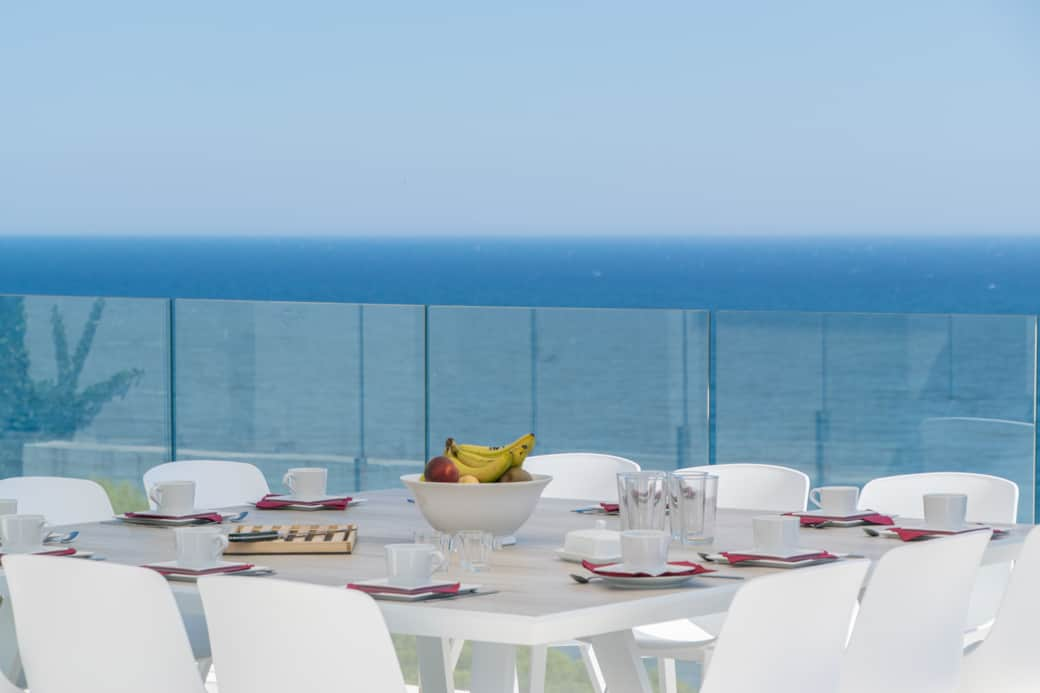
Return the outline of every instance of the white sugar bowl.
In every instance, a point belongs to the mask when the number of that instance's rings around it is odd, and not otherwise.
[[[592,562],[606,562],[617,561],[621,559],[621,553],[620,532],[606,529],[606,521],[598,520],[594,529],[574,530],[567,533],[564,540],[564,546],[556,551],[558,556],[565,560],[577,561],[588,560]]]

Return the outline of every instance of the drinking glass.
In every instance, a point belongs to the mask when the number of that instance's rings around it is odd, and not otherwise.
[[[701,540],[696,543],[710,543],[714,540],[714,536],[716,525],[719,476],[707,473],[705,480],[704,513],[703,527]]]
[[[661,471],[621,472],[617,476],[621,530],[665,530],[667,495],[668,497],[668,473]]]
[[[684,544],[696,544],[705,543],[705,524],[707,473],[700,471],[680,471],[671,473],[669,481],[669,515],[672,539]]]
[[[447,557],[451,552],[451,535],[431,528],[421,528],[413,531],[413,540],[415,544],[426,544],[433,545]]]
[[[493,546],[493,535],[489,532],[478,530],[463,530],[456,533],[454,545],[460,556],[460,565],[463,570],[469,572],[482,572],[490,569],[490,556]]]

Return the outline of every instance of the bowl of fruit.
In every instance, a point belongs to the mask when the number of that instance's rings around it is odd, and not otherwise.
[[[419,510],[433,528],[447,533],[473,529],[488,531],[497,536],[513,535],[530,517],[541,494],[553,477],[546,475],[532,475],[522,468],[523,462],[536,443],[533,434],[528,434],[505,446],[495,447],[460,444],[449,438],[445,446],[445,452],[428,461],[423,474],[406,474],[400,478],[413,494]]]

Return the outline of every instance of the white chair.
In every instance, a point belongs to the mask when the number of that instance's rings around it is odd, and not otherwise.
[[[959,472],[932,472],[876,478],[863,486],[858,507],[911,518],[923,518],[923,495],[927,493],[962,493],[968,496],[967,517],[968,522],[1011,524],[1016,522],[1019,493],[1018,484],[1003,478],[989,475]],[[1007,585],[1012,565],[1007,563],[985,565],[979,569],[969,608],[967,623],[966,643],[983,637],[996,612]]]
[[[1037,594],[1037,587],[1040,583],[1040,528],[1034,528],[1029,534],[1020,550],[1008,585],[994,623],[985,639],[968,652],[964,659],[959,693],[1035,693],[1040,690],[1040,659],[1037,655],[1035,644],[1037,623],[1040,623],[1040,599]]]
[[[806,509],[811,484],[808,476],[799,470],[777,465],[745,463],[712,464],[685,468],[678,471],[702,471],[719,477],[717,504],[719,508],[731,508],[781,512],[802,511]]]
[[[727,619],[719,635],[711,665],[704,678],[700,693],[831,693],[836,690],[841,674],[842,655],[859,590],[869,566],[869,561],[847,561],[761,577],[743,584],[733,599]],[[791,624],[798,624],[797,635],[792,637]]]
[[[0,498],[12,498],[18,500],[18,512],[22,514],[42,514],[50,525],[65,525],[112,520],[114,513],[109,497],[103,488],[95,482],[84,479],[56,477],[12,477],[0,480]]]
[[[953,693],[957,685],[963,649],[962,636],[974,576],[990,536],[990,532],[981,531],[898,546],[887,551],[876,564],[856,619],[842,665],[840,693]]]
[[[541,494],[545,498],[561,498],[594,500],[604,502],[617,502],[618,496],[616,473],[641,471],[640,465],[633,461],[622,457],[598,453],[574,452],[531,456],[524,461],[524,468],[530,473],[551,475],[553,479]]]
[[[783,466],[745,463],[691,466],[679,471],[703,471],[719,477],[717,504],[720,508],[754,509],[766,511],[797,511],[806,509],[810,483],[809,477],[800,471]],[[700,662],[703,668],[707,663],[707,648],[714,639],[713,632],[718,632],[727,614],[717,614],[693,620],[682,619],[634,629],[637,647],[641,656],[657,658],[659,689],[664,693],[675,693],[677,689],[675,660]]]
[[[200,579],[199,586],[209,626],[221,693],[326,693],[330,691],[404,692],[405,686],[392,642],[379,608],[369,596],[352,590],[269,579],[262,580],[221,576]]]
[[[146,496],[154,484],[160,481],[179,480],[195,481],[196,486],[195,504],[197,508],[218,508],[243,505],[258,500],[271,492],[266,479],[257,467],[247,463],[217,460],[190,460],[163,463],[144,472],[143,480]]]
[[[616,474],[640,471],[640,465],[626,458],[600,453],[572,452],[541,455],[526,458],[524,468],[531,473],[551,475],[553,479],[543,492],[542,497],[551,498],[565,498],[589,501],[616,502],[618,498]],[[603,676],[592,649],[587,643],[576,641],[551,644],[551,647],[577,647],[585,665],[591,683],[596,693],[602,693],[606,690]],[[546,646],[533,646],[531,650],[530,683],[529,693],[540,693],[544,690],[548,652]],[[455,665],[461,652],[462,642],[455,642],[451,651],[451,664]]]
[[[13,554],[4,558],[15,616],[16,630],[26,676],[32,693],[206,693],[170,588],[163,577],[149,569],[63,558]]]
[[[1,572],[0,574],[0,693],[23,693],[21,689],[11,682],[21,679],[21,669],[13,618],[6,578]]]

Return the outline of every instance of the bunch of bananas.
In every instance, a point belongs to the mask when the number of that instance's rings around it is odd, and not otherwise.
[[[443,455],[453,461],[461,476],[472,476],[482,483],[498,482],[508,475],[513,476],[512,469],[521,471],[521,466],[535,445],[535,436],[529,433],[506,445],[500,447],[465,444],[457,444],[453,438],[447,438]]]

